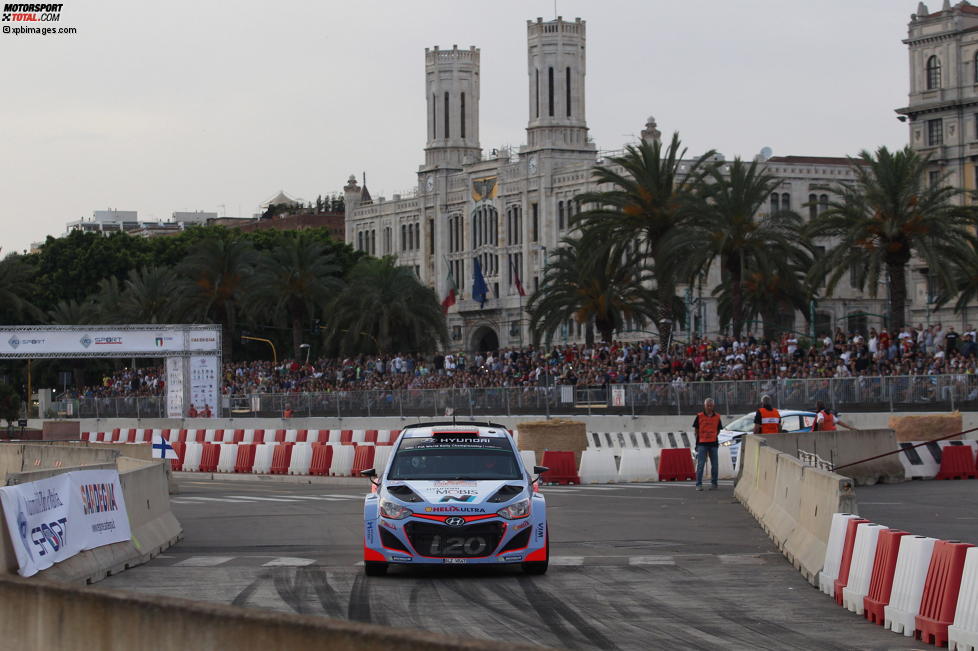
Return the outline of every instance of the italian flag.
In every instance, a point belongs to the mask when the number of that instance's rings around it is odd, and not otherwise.
[[[443,310],[443,312],[447,314],[449,308],[456,303],[457,289],[457,285],[451,271],[450,265],[448,268],[448,280],[449,290],[448,294],[441,303]]]

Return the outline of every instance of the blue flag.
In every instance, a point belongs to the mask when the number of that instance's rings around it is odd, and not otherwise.
[[[474,257],[473,276],[472,298],[480,303],[480,310],[483,306],[487,299],[487,295],[488,289],[482,271],[480,260]]]

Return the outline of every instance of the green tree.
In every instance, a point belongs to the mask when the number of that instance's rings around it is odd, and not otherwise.
[[[0,319],[7,323],[31,321],[40,317],[41,313],[32,300],[38,290],[34,280],[31,266],[25,262],[24,258],[17,254],[12,254],[0,261]]]
[[[622,246],[604,236],[600,229],[584,226],[575,235],[563,238],[561,246],[551,253],[539,288],[530,297],[526,310],[530,317],[530,328],[535,341],[550,341],[561,325],[572,319],[585,326],[587,345],[593,345],[595,327],[605,342],[610,342],[615,332],[623,329],[626,319],[638,322],[647,319],[651,320],[662,314],[659,297],[649,288],[652,276],[641,255],[628,245]]]
[[[187,292],[187,305],[195,321],[199,319],[220,323],[222,327],[223,358],[229,362],[232,358],[232,344],[236,335],[238,315],[243,303],[245,288],[253,272],[257,256],[249,241],[225,236],[213,236],[198,242],[191,250],[181,265],[180,270],[190,282]]]
[[[187,283],[170,268],[152,266],[130,271],[124,284],[124,289],[120,298],[120,310],[127,322],[148,324],[165,323],[180,323],[185,320]]]
[[[886,280],[889,303],[889,324],[892,331],[899,331],[905,324],[907,296],[907,266],[914,255],[925,262],[942,295],[953,291],[955,263],[967,258],[968,231],[976,224],[974,209],[957,206],[952,200],[963,191],[947,186],[945,175],[934,182],[929,181],[929,162],[908,146],[893,153],[883,146],[872,153],[864,150],[850,163],[856,180],[821,187],[837,196],[825,211],[810,222],[807,231],[810,236],[828,238],[835,244],[816,262],[811,271],[812,278],[828,275],[826,292],[831,295],[839,280],[853,268],[858,289],[867,288],[869,295],[875,297],[881,280]]]
[[[738,158],[725,169],[714,165],[698,186],[698,200],[690,212],[686,228],[674,232],[667,240],[667,263],[684,272],[690,280],[707,276],[715,261],[720,263],[721,283],[713,292],[721,298],[719,311],[722,323],[731,323],[734,335],[739,337],[747,320],[759,312],[764,312],[770,321],[783,306],[805,305],[806,292],[797,272],[811,265],[811,250],[801,238],[802,218],[791,210],[766,214],[764,210],[770,194],[782,181],[764,171],[756,161],[746,163]],[[765,292],[776,290],[777,294],[768,296]]]
[[[261,255],[247,288],[249,309],[254,319],[268,315],[283,320],[292,331],[293,353],[297,359],[300,355],[304,329],[311,324],[313,316],[317,314],[332,300],[342,287],[341,274],[343,269],[335,254],[313,234],[306,231],[288,231],[282,242],[269,251]]]
[[[92,323],[105,324],[129,323],[123,313],[122,297],[125,287],[116,276],[110,276],[100,280],[92,300],[94,311]]]
[[[688,205],[694,196],[698,181],[705,169],[705,164],[716,153],[711,150],[690,163],[684,161],[686,149],[682,148],[678,133],[674,133],[668,146],[656,141],[627,146],[624,155],[608,157],[608,163],[594,167],[592,176],[595,182],[609,186],[609,190],[579,195],[578,200],[588,208],[579,218],[585,222],[601,228],[607,237],[621,245],[634,243],[653,270],[657,296],[657,311],[652,317],[663,341],[669,339],[673,325],[683,312],[682,302],[676,296],[677,276],[672,266],[666,263],[668,250],[664,243],[671,234],[683,228]]]
[[[21,405],[21,401],[20,397],[14,388],[7,384],[0,384],[0,419],[6,420],[8,428],[12,426],[14,421],[20,417]]]
[[[327,325],[326,337],[332,348],[342,355],[357,353],[411,352],[430,352],[448,343],[447,326],[441,306],[433,290],[423,285],[410,268],[397,266],[393,258],[388,257],[382,259],[364,258],[348,273],[348,284],[323,314]]]

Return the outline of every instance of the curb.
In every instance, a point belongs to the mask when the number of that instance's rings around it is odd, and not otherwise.
[[[279,475],[235,473],[208,473],[176,471],[172,473],[174,480],[236,481],[254,481],[274,483],[319,484],[341,486],[356,486],[365,488],[370,485],[367,478],[314,476],[308,475]]]

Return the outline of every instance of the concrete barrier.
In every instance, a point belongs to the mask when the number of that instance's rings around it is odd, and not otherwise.
[[[764,436],[769,446],[796,457],[802,451],[815,454],[836,466],[841,466],[878,455],[899,450],[893,429],[846,430],[821,432],[798,432]],[[889,483],[906,481],[906,474],[898,454],[893,454],[876,460],[840,469],[839,474],[854,479],[857,485],[870,485],[880,482]]]
[[[127,651],[142,644],[159,651],[217,651],[227,649],[238,651],[266,651],[270,649],[330,649],[336,651],[370,651],[376,649],[399,649],[405,651],[475,651],[509,649],[520,651],[539,648],[516,644],[457,638],[403,628],[391,628],[311,616],[279,613],[99,588],[84,589],[33,578],[28,580],[15,576],[0,576],[0,638],[3,648],[21,651],[45,651],[56,649],[75,651]]]
[[[777,451],[768,444],[770,437],[744,436],[742,465],[735,489],[735,496],[758,521],[786,557],[811,584],[818,585],[818,574],[822,570],[834,512],[856,512],[852,480],[824,470],[802,465],[794,457]]]

